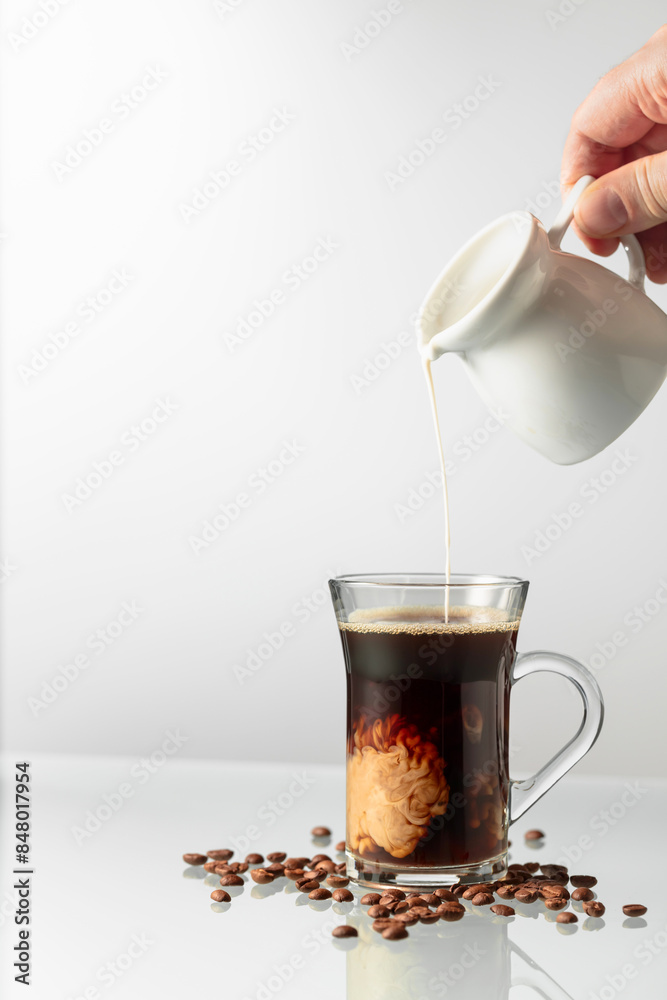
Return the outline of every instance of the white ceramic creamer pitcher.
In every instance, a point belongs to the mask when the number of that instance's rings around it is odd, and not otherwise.
[[[479,232],[455,256],[432,287],[419,311],[418,338],[422,352],[433,361],[448,352],[461,356],[478,391],[489,407],[509,416],[506,422],[520,438],[557,464],[573,464],[594,456],[624,432],[645,408],[667,376],[667,316],[644,292],[645,266],[641,245],[633,235],[622,239],[630,263],[627,281],[598,263],[560,250],[560,242],[572,219],[577,198],[594,179],[588,175],[577,182],[549,231],[531,214],[523,210],[503,216]]]

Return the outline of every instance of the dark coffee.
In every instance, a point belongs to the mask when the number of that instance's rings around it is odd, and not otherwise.
[[[355,611],[348,622],[339,622],[347,669],[348,696],[347,797],[347,848],[354,855],[358,871],[364,871],[364,863],[436,868],[472,866],[504,854],[509,786],[508,768],[510,671],[514,660],[518,621],[503,621],[502,612],[489,608],[450,608],[446,624],[443,609],[411,607]]]

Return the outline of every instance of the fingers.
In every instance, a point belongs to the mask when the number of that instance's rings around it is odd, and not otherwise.
[[[667,284],[667,222],[641,233],[638,237],[645,255],[647,276],[652,281],[659,284]]]
[[[658,31],[644,47],[601,79],[574,115],[563,155],[561,178],[564,196],[580,176],[588,174],[598,177],[621,166],[625,160],[624,151],[631,145],[641,143],[657,125],[667,125],[667,25]]]
[[[589,237],[600,239],[619,236],[628,233],[637,233],[650,229],[667,221],[667,151],[640,158],[605,174],[584,191],[575,208],[575,220],[580,230]]]

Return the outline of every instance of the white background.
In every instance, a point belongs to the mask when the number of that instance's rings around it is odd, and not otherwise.
[[[7,0],[2,17],[4,348],[3,377],[4,741],[24,751],[141,755],[159,746],[170,727],[189,737],[182,756],[341,762],[344,742],[344,669],[325,581],[334,571],[439,570],[443,565],[442,514],[437,495],[404,521],[395,511],[438,465],[417,351],[411,343],[373,382],[353,384],[388,342],[405,333],[428,285],[460,244],[494,217],[541,199],[540,216],[549,223],[560,201],[551,197],[571,114],[599,77],[641,45],[662,24],[663,3],[586,0],[554,26],[546,18],[555,0],[467,3],[407,0],[384,29],[356,54],[347,49],[379,3],[239,0],[231,12],[204,0],[71,0],[25,43],[13,39],[38,4]],[[606,729],[579,772],[664,774],[667,612],[661,609],[635,632],[627,616],[654,596],[667,576],[665,537],[667,389],[617,445],[632,456],[631,468],[545,554],[528,563],[520,550],[613,461],[616,446],[581,467],[554,467],[502,429],[450,478],[454,570],[527,575],[532,582],[519,646],[557,649],[588,662],[621,629],[629,641],[596,671],[607,705]],[[579,716],[576,696],[557,680],[525,681],[515,696],[513,719],[516,768],[531,768],[564,741]],[[456,359],[444,359],[434,369],[448,454],[487,414]],[[386,174],[438,125],[448,138],[411,177],[391,188]],[[225,338],[274,289],[283,289],[285,301],[233,352]],[[285,622],[295,630],[254,675],[241,684],[233,669]],[[253,502],[198,554],[190,540],[243,490]],[[181,207],[232,158],[241,171],[188,223]],[[116,449],[124,460],[88,498],[68,509],[63,497]],[[285,440],[305,449],[260,496],[248,478],[280,454]],[[101,655],[87,645],[90,635],[113,624],[124,602],[137,602],[140,614]],[[99,145],[59,178],[55,164],[105,117],[113,124]],[[91,323],[78,308],[123,269],[133,278]],[[250,163],[239,147],[270,122],[277,108],[294,118]],[[296,291],[282,280],[322,239],[337,246]],[[126,432],[150,415],[159,398],[171,400],[175,411],[133,451]],[[442,116],[473,94],[481,77],[494,80],[494,92],[457,128]],[[151,67],[167,77],[129,114],[115,110]],[[75,321],[79,331],[39,372],[25,372],[53,335]],[[47,705],[44,699],[64,666],[86,652],[90,664]],[[653,286],[651,296],[667,308],[667,291]],[[610,265],[625,272],[621,254]]]

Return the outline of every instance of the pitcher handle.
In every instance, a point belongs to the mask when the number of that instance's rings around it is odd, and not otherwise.
[[[574,211],[576,203],[583,192],[596,178],[590,175],[584,175],[576,182],[563,204],[547,234],[550,246],[555,250],[559,250],[562,239],[574,216]],[[630,233],[620,238],[624,249],[628,257],[629,268],[628,283],[638,290],[644,292],[644,285],[646,273],[645,257],[641,245],[636,237]]]

